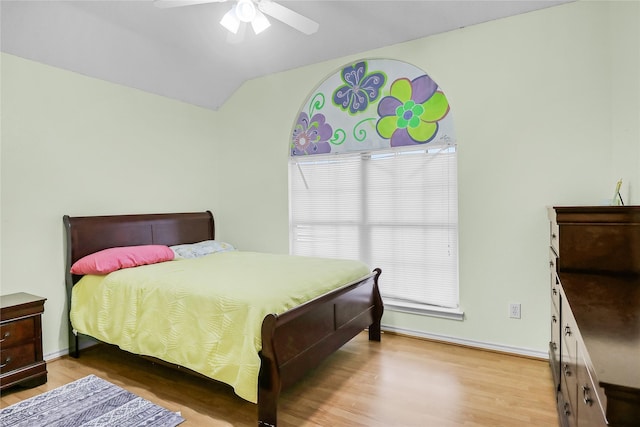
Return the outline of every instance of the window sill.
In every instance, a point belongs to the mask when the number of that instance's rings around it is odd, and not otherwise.
[[[384,304],[385,310],[415,314],[461,321],[464,319],[464,312],[457,308],[454,309],[415,303],[390,299],[384,299]]]

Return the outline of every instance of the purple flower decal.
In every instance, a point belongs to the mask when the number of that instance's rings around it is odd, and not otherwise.
[[[328,141],[331,137],[333,133],[332,127],[327,123],[324,115],[319,113],[314,115],[309,121],[309,117],[306,113],[301,112],[293,131],[291,149],[292,156],[300,155],[323,154],[331,152],[331,147]]]
[[[445,117],[449,111],[449,105],[444,93],[438,90],[437,84],[426,74],[411,81],[406,78],[397,79],[391,86],[390,95],[382,98],[378,105],[378,113],[380,117],[376,126],[378,133],[382,138],[389,139],[392,147],[427,143],[435,137],[439,128],[438,121]]]
[[[346,67],[342,70],[342,79],[345,84],[334,91],[333,96],[333,103],[337,106],[353,115],[366,110],[371,102],[374,102],[380,95],[380,88],[386,83],[386,76],[383,72],[378,72],[367,74],[367,62],[363,61],[352,66]]]

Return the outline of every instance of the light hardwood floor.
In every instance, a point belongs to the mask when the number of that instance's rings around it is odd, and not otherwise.
[[[292,388],[282,393],[279,411],[279,426],[399,426],[404,427],[421,426],[508,426],[558,426],[551,375],[548,362],[384,333],[381,343],[369,342],[364,332],[347,344]],[[83,351],[78,360],[66,356],[48,363],[49,380],[45,385],[31,389],[16,389],[5,391],[0,400],[2,408],[90,374],[95,374],[136,394],[173,411],[180,411],[186,420],[180,427],[255,426],[257,419],[256,406],[237,397],[229,387],[162,366],[104,345],[99,345]]]

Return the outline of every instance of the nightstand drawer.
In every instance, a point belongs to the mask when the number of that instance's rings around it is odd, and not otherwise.
[[[0,326],[0,345],[4,348],[8,347],[21,342],[29,340],[34,338],[34,317],[32,317],[21,320],[5,323]]]
[[[7,348],[3,348],[0,352],[0,373],[8,372],[28,365],[36,362],[35,344],[32,342],[23,345]]]
[[[22,292],[0,296],[0,391],[18,385],[32,387],[40,385],[47,381],[47,374],[46,363],[43,357],[42,334],[42,316],[46,299]]]

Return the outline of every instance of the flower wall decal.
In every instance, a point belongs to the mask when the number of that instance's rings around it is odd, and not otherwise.
[[[373,151],[429,143],[436,144],[455,145],[455,137],[448,99],[435,82],[422,70],[405,62],[387,59],[372,59],[350,64],[337,70],[318,85],[303,105],[298,115],[291,134],[290,147],[291,156]]]
[[[306,112],[301,112],[293,131],[291,149],[291,155],[325,154],[331,152],[331,147],[328,141],[332,137],[333,131],[331,126],[326,123],[326,119],[323,114],[317,113],[310,119]]]
[[[449,110],[449,104],[443,92],[437,90],[438,86],[429,76],[424,75],[412,80],[401,78],[392,83],[389,95],[381,99],[378,105],[378,113],[380,117],[376,126],[379,135],[385,139],[389,139],[392,147],[429,143],[435,136],[438,130],[438,121],[445,117]]]
[[[376,72],[367,74],[367,62],[363,61],[356,64],[344,68],[341,73],[344,84],[336,89],[333,94],[333,103],[351,114],[354,114],[366,111],[371,103],[378,99],[380,92],[380,88],[386,83],[386,75],[382,72]]]

